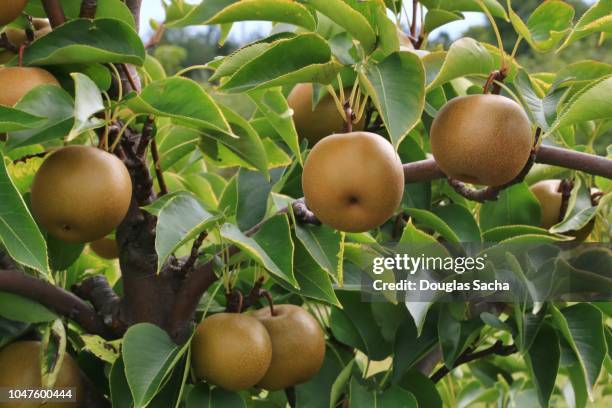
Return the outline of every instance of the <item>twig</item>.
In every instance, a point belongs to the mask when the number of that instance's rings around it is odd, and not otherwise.
[[[97,0],[82,0],[79,17],[82,18],[91,19],[95,18],[96,13],[97,9]]]
[[[120,64],[123,71],[125,75],[128,80],[132,90],[139,94],[140,91],[140,87],[136,82],[136,81],[131,72],[127,64],[123,63],[121,64]]]
[[[209,234],[205,231],[200,233],[194,241],[192,246],[190,255],[181,267],[180,272],[182,276],[186,275],[193,267],[198,257],[199,249],[204,241]]]
[[[145,48],[148,49],[155,47],[161,40],[162,39],[166,29],[165,25],[162,22],[157,28],[157,29],[154,34],[145,45]]]
[[[60,0],[42,0],[43,7],[49,19],[52,29],[63,24],[67,21],[61,4]]]
[[[240,313],[243,309],[244,296],[240,290],[235,289],[231,292],[226,294],[227,305],[225,310],[229,313]]]
[[[458,357],[453,366],[455,368],[463,364],[492,355],[507,356],[515,353],[519,350],[516,345],[512,345],[504,346],[501,341],[497,341],[493,346],[478,352],[473,352],[468,349]],[[439,382],[441,379],[451,371],[445,366],[443,366],[434,373],[430,378],[435,383]]]
[[[561,204],[559,213],[558,218],[558,222],[561,222],[564,218],[566,214],[568,207],[569,201],[574,184],[572,180],[562,179],[558,187],[558,190],[561,194]]]
[[[410,30],[411,37],[416,38],[416,26],[418,2],[418,0],[413,0],[412,3],[412,16]]]
[[[299,199],[294,202],[292,206],[293,212],[296,218],[296,220],[302,223],[309,224],[317,225],[321,225],[321,221],[317,219],[313,212],[308,209],[303,199]]]
[[[84,301],[74,294],[52,284],[27,274],[18,271],[6,270],[0,270],[0,290],[33,299],[39,303],[51,309],[60,315],[69,318],[78,324],[89,333],[96,334],[106,338],[113,338],[114,334],[92,308]]]
[[[157,144],[156,140],[153,138],[151,142],[151,151],[156,175],[160,189],[160,193],[159,196],[162,196],[168,194],[168,188],[165,181],[163,174],[163,170],[161,167],[161,163],[158,151]]]

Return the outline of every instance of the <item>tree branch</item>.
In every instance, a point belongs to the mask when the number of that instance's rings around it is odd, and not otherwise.
[[[91,302],[98,313],[102,318],[105,324],[108,326],[119,336],[123,334],[127,328],[125,324],[120,318],[120,308],[121,300],[118,295],[114,292],[105,276],[101,275],[96,275],[81,282],[75,285],[71,288],[73,292],[82,298]]]
[[[493,346],[477,352],[473,352],[469,349],[463,352],[456,361],[453,367],[453,369],[463,364],[492,355],[507,356],[515,353],[519,350],[516,345],[512,345],[504,346],[501,341],[497,341]],[[435,383],[439,382],[441,379],[451,371],[445,366],[443,366],[434,373],[430,378]]]
[[[65,23],[66,19],[60,0],[42,0],[43,7],[49,19],[52,29]]]
[[[564,167],[570,169],[581,171],[608,178],[612,178],[612,159],[587,153],[578,152],[573,150],[549,146],[540,146],[536,154],[535,162],[540,163]],[[446,177],[437,165],[434,159],[428,159],[409,163],[403,165],[405,182],[410,183],[429,181]]]
[[[79,17],[82,18],[92,19],[95,18],[96,13],[97,9],[97,0],[82,0]]]
[[[91,307],[80,298],[74,294],[47,282],[18,271],[6,270],[0,270],[0,290],[25,297],[34,300],[51,309],[60,315],[69,318],[84,328],[87,332],[107,338],[113,337],[113,334]]]

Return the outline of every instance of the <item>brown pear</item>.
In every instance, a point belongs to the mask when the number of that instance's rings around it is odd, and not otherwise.
[[[404,175],[401,160],[390,143],[379,135],[367,132],[352,132],[341,134],[334,134],[323,139],[312,149],[305,162],[302,177],[302,184],[306,205],[322,222],[338,230],[350,232],[363,232],[378,227],[391,217],[401,203],[404,187]]]
[[[562,220],[565,214],[561,214],[562,206],[562,195],[561,184],[562,180],[557,179],[541,180],[530,187],[530,191],[534,194],[540,205],[541,211],[541,220],[540,227],[548,229],[557,224]],[[566,232],[564,235],[574,236],[576,242],[581,242],[587,239],[594,227],[594,219],[579,230]],[[591,193],[599,190],[592,189]]]
[[[69,242],[90,242],[105,237],[124,219],[130,204],[132,189],[130,176],[123,162],[113,155],[98,148],[85,146],[68,146],[54,152],[43,162],[34,179],[31,189],[31,206],[36,219],[49,233],[59,239]]]
[[[5,67],[0,69],[0,105],[12,107],[25,95],[34,88],[41,85],[53,85],[60,86],[55,77],[47,71],[40,68],[30,67]]]
[[[431,151],[440,169],[449,177],[468,183],[492,186],[500,186],[514,179],[524,167],[529,157],[534,138],[530,121],[522,107],[512,100],[503,96],[490,94],[483,94],[459,97],[452,99],[439,111],[432,124],[430,132]]]
[[[119,258],[119,251],[116,240],[111,238],[102,238],[92,242],[89,245],[93,252],[100,257],[104,259],[111,260]]]
[[[24,10],[27,4],[27,0],[0,0],[0,26],[8,24],[17,19]]]
[[[192,367],[196,377],[231,391],[238,391],[247,389],[257,384],[268,370],[272,356],[272,344],[266,328],[255,318],[244,314],[232,313],[219,313],[206,318],[197,328],[191,344],[192,356]]]
[[[41,343],[34,341],[17,341],[0,350],[0,388],[17,389],[32,389],[41,388]],[[19,401],[0,403],[3,408],[80,408],[84,387],[80,369],[70,355],[66,352],[54,386],[55,389],[75,388],[77,402],[56,402],[43,404],[38,402]]]
[[[308,140],[311,147],[321,139],[333,133],[343,132],[344,124],[343,116],[339,112],[332,96],[328,94],[319,101],[313,111],[312,105],[313,85],[310,83],[303,83],[295,86],[288,96],[287,101],[289,106],[293,111],[293,117],[296,129],[300,138]],[[363,117],[359,122],[353,125],[353,130],[363,130],[365,121]],[[347,87],[345,94],[350,95],[351,89]]]
[[[24,44],[25,44],[28,39],[24,29],[9,27],[2,32],[6,34],[9,41],[13,46],[19,47]],[[34,28],[34,40],[40,38],[49,33],[52,29],[48,19],[38,18],[32,18],[32,24]],[[12,59],[16,54],[7,50],[0,51],[0,64],[5,63]]]
[[[269,308],[259,309],[252,314],[266,327],[272,342],[272,359],[268,370],[263,378],[259,381],[258,386],[268,390],[281,390],[307,381],[318,373],[323,363],[325,352],[325,339],[321,328],[316,320],[304,309],[295,305],[285,304],[274,306],[274,315]]]

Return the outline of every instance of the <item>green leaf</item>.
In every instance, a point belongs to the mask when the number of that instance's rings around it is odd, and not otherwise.
[[[498,399],[499,392],[497,388],[485,387],[478,381],[474,381],[462,387],[457,397],[457,408],[466,408],[472,406],[477,406],[479,402],[487,403],[491,404]]]
[[[2,106],[0,106],[0,132],[11,132],[19,130],[35,128],[40,126],[45,123],[46,119],[45,117],[33,115],[23,111],[13,108]]]
[[[46,121],[35,128],[9,133],[6,149],[10,150],[16,148],[44,142],[57,139],[63,139],[69,132],[72,127],[74,120],[74,103],[71,96],[61,88],[53,85],[45,85],[37,87],[24,96],[17,104],[16,108],[33,115],[44,116]]]
[[[35,65],[55,65],[103,63],[128,63],[138,65],[143,65],[145,57],[145,51],[142,42],[132,27],[122,21],[113,19],[99,19],[95,20],[83,19],[74,19],[56,28],[51,32],[28,46],[24,54],[23,64],[28,66]]]
[[[336,76],[342,66],[331,59],[331,50],[324,38],[314,33],[305,33],[291,38],[278,40],[263,52],[254,58],[247,62],[218,88],[226,92],[238,92],[294,84],[300,82],[309,82],[330,83]]]
[[[596,206],[593,206],[591,200],[591,193],[590,189],[582,179],[577,178],[572,189],[568,203],[566,213],[563,220],[549,229],[554,233],[564,233],[570,231],[577,231],[585,228],[599,210],[606,208],[606,204],[612,199],[609,195],[601,198]]]
[[[488,75],[497,68],[495,63],[495,59],[488,49],[474,39],[465,37],[455,41],[450,47],[442,63],[438,68],[440,57],[444,54],[436,53],[427,54],[423,59],[423,63],[427,66],[435,63],[436,68],[430,73],[428,68],[427,83],[426,91],[429,91],[453,79],[470,75]]]
[[[500,242],[510,238],[517,237],[523,235],[548,235],[548,230],[542,228],[526,225],[506,225],[503,226],[492,228],[483,233],[483,242],[488,242],[492,243],[496,242]],[[564,238],[559,236],[559,240],[563,240]]]
[[[291,231],[287,215],[285,214],[278,214],[267,219],[253,236],[254,241],[280,270],[282,272],[281,283],[288,282],[295,282],[293,270],[294,252],[294,245],[291,236]]]
[[[438,321],[438,333],[443,354],[443,359],[447,368],[452,369],[458,357],[474,340],[483,324],[479,317],[466,321],[459,321],[452,315],[449,305],[445,304],[442,309]]]
[[[260,111],[276,131],[291,150],[296,157],[299,163],[302,163],[301,152],[297,132],[292,118],[292,114],[286,99],[283,94],[281,88],[275,88],[251,92],[249,95]]]
[[[323,270],[329,274],[337,283],[342,281],[344,237],[342,233],[333,229],[323,225],[317,226],[295,223],[294,226],[296,236],[310,255]]]
[[[125,367],[125,373],[134,401],[134,407],[139,408],[144,408],[153,398],[162,385],[162,381],[168,376],[182,354],[186,349],[185,345],[181,348],[174,343],[165,331],[150,323],[139,323],[129,328],[124,337],[123,344],[123,359]]]
[[[165,199],[159,211],[156,211],[157,204],[154,203],[149,206],[142,208],[157,216],[157,221],[155,242],[155,246],[158,257],[157,273],[159,273],[169,256],[173,253],[180,247],[196,237],[220,219],[207,211],[195,196],[187,192],[179,192]]]
[[[126,378],[125,367],[122,356],[120,356],[111,367],[109,375],[109,383],[112,405],[115,408],[133,408],[133,398],[131,394],[129,385]]]
[[[526,24],[520,18],[512,9],[510,0],[507,1],[509,11],[510,19],[517,33],[525,39],[531,46],[535,50],[539,52],[548,52],[554,48],[567,34],[571,28],[572,22],[574,15],[574,10],[572,6],[562,1],[556,0],[551,0],[541,3],[532,13],[529,17]]]
[[[470,211],[465,207],[461,205],[452,203],[448,205],[436,207],[433,212],[449,226],[456,234],[461,242],[471,243],[469,242],[481,242],[481,231],[476,221]]]
[[[439,9],[455,11],[461,11],[482,12],[482,8],[478,5],[478,0],[454,0],[450,1],[446,0],[422,0],[421,2],[428,10],[435,9]],[[508,18],[503,6],[496,0],[483,0],[482,2],[487,9],[493,16],[507,20]]]
[[[396,150],[403,139],[419,120],[424,109],[425,97],[424,83],[425,79],[424,68],[418,55],[410,52],[398,52],[390,55],[377,64],[367,65],[364,72],[360,76],[360,81],[367,91],[381,116]]]
[[[202,150],[214,159],[219,161],[218,165],[222,165],[235,159],[238,159],[237,165],[244,167],[251,167],[263,173],[266,178],[269,178],[268,165],[269,165],[268,156],[261,138],[249,122],[233,111],[229,108],[223,105],[219,105],[223,114],[231,124],[233,133],[239,137],[232,137],[223,132],[210,130],[204,131],[201,146]],[[207,149],[206,141],[218,142],[212,153]]]
[[[403,389],[408,390],[416,398],[419,407],[436,408],[443,408],[442,400],[434,382],[417,369],[412,369],[402,377],[398,384]]]
[[[341,396],[353,372],[353,368],[355,367],[355,359],[352,359],[342,370],[339,374],[336,379],[333,383],[331,389],[329,403],[329,408],[335,408],[338,400]]]
[[[123,0],[98,0],[95,17],[99,19],[105,18],[121,20],[130,26],[135,27],[134,17]],[[65,16],[70,19],[78,18],[80,13],[82,0],[62,0],[62,5]],[[44,18],[48,17],[40,0],[29,0],[26,8],[26,12],[34,17]]]
[[[374,48],[376,43],[376,35],[373,28],[364,16],[344,1],[340,0],[305,0],[305,3],[310,5],[318,11],[343,28],[352,35],[354,39],[358,41],[367,53],[371,52]]]
[[[574,42],[591,34],[599,32],[604,33],[609,33],[612,29],[612,2],[608,0],[600,0],[585,12],[575,26],[570,34],[562,45],[557,51],[557,53]]]
[[[548,324],[543,324],[535,337],[534,341],[529,350],[525,356],[525,360],[529,369],[530,374],[535,386],[541,406],[545,407],[549,405],[549,401],[554,388],[556,378],[559,366],[560,356],[559,338],[555,330]]]
[[[339,301],[335,294],[329,274],[317,263],[306,249],[300,241],[294,243],[296,245],[294,269],[296,278],[300,287],[300,294],[310,298],[325,302],[331,305],[339,307],[341,306]]]
[[[44,238],[33,218],[21,195],[9,177],[5,164],[4,156],[0,160],[0,239],[3,243],[7,252],[13,259],[22,264],[37,270],[49,278],[49,268],[47,258],[47,250]]]
[[[414,208],[410,208],[405,211],[418,223],[423,224],[433,229],[441,235],[447,240],[452,243],[459,243],[462,241],[459,237],[451,228],[448,224],[439,217],[431,212]]]
[[[425,15],[424,28],[424,33],[429,33],[439,27],[451,22],[464,19],[464,16],[462,14],[441,9],[432,9],[427,11]]]
[[[394,382],[400,381],[405,374],[420,360],[428,353],[434,349],[439,343],[437,329],[438,314],[433,308],[424,323],[421,332],[418,332],[415,323],[412,319],[405,319],[404,323],[399,327],[396,336],[394,348],[393,375]]]
[[[602,314],[600,310],[588,303],[580,303],[565,308],[560,311],[553,306],[552,313],[555,324],[574,352],[581,370],[583,380],[586,385],[589,398],[593,401],[593,387],[596,382],[606,355],[606,343],[603,328]]]
[[[612,91],[612,75],[608,75],[584,87],[581,91],[577,93],[566,103],[553,124],[547,133],[549,134],[561,128],[581,122],[612,117],[612,105],[609,96]]]
[[[36,323],[50,322],[55,320],[59,317],[44,306],[30,299],[9,293],[5,292],[0,292],[0,316],[12,320],[21,322]]]
[[[390,354],[391,350],[390,344],[383,338],[379,328],[374,318],[369,304],[362,301],[360,292],[346,291],[337,291],[336,293],[343,308],[342,310],[335,308],[332,309],[331,320],[330,325],[333,333],[342,343],[346,338],[350,341],[349,345],[359,349],[369,356],[372,360],[381,360],[385,358]],[[350,334],[349,338],[344,334]]]
[[[187,397],[186,408],[246,408],[247,406],[243,398],[240,394],[217,387],[211,390],[207,384],[197,384],[189,393]]]
[[[141,93],[128,101],[127,106],[136,113],[150,114],[158,116],[164,116],[172,118],[176,123],[202,130],[206,129],[218,131],[233,136],[229,125],[220,108],[209,94],[195,81],[181,77],[174,77],[154,82],[144,88]]]
[[[284,270],[280,268],[266,252],[258,242],[241,232],[238,227],[232,224],[226,223],[221,228],[221,233],[223,237],[238,247],[249,257],[262,265],[271,273],[293,287],[298,288],[297,282],[291,271]]]
[[[223,24],[241,21],[249,21],[254,20],[293,24],[313,31],[316,25],[315,20],[306,7],[297,2],[285,0],[245,0],[241,1],[231,0],[204,0],[200,4],[192,6],[187,4],[182,4],[187,12],[179,13],[175,16],[167,13],[166,26],[175,28],[184,27],[191,25],[200,25]]]
[[[485,231],[499,226],[520,224],[538,226],[540,221],[540,213],[541,211],[539,203],[534,196],[529,190],[525,182],[509,187],[501,192],[497,201],[491,202],[485,202],[480,209],[479,219],[481,228]]]
[[[104,105],[101,94],[96,84],[90,78],[83,74],[77,73],[71,74],[75,83],[75,104],[74,117],[75,119],[73,127],[68,136],[67,141],[72,140],[81,134],[88,130],[94,129],[103,126],[104,122],[100,119],[91,116],[104,109]]]

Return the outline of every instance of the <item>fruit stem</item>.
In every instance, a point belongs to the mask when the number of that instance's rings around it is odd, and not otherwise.
[[[511,53],[510,58],[513,60],[515,57],[518,50],[520,44],[523,38],[523,37],[519,35]]]
[[[267,300],[269,304],[270,312],[272,316],[276,316],[276,313],[274,309],[274,304],[273,299],[269,291],[265,289],[260,289],[259,291],[259,295],[265,297]]]
[[[344,133],[348,133],[352,132],[352,123],[354,116],[354,114],[349,101],[346,101],[344,105],[345,118],[344,127]]]
[[[500,71],[504,71],[507,69],[506,65],[504,48],[503,43],[499,29],[492,15],[488,9],[481,0],[477,0],[478,5],[483,11],[487,17],[494,31],[497,41],[500,54]]]
[[[18,57],[18,66],[21,67],[23,66],[23,55],[25,50],[27,46],[25,43],[19,46]]]

